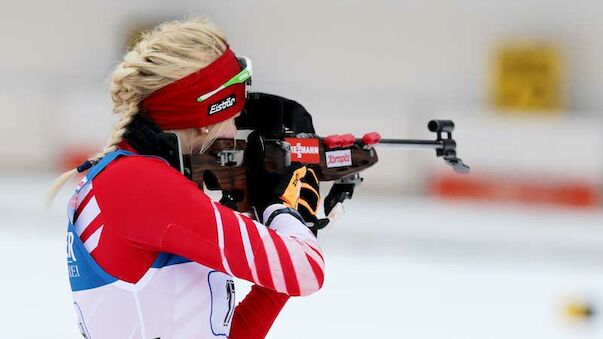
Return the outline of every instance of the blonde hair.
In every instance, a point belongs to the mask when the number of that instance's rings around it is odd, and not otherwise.
[[[116,150],[128,126],[138,112],[141,101],[153,92],[210,64],[226,51],[228,44],[223,32],[207,19],[192,18],[186,21],[169,21],[161,24],[151,31],[143,33],[141,38],[125,56],[123,60],[113,71],[110,84],[110,90],[113,103],[113,111],[121,116],[112,131],[109,140],[102,151],[88,159],[91,163],[95,163],[107,154]],[[207,133],[202,136],[197,128],[170,131],[177,133],[182,141],[183,151],[198,149],[200,152],[204,152],[225,127],[225,121],[208,127]],[[52,201],[60,189],[79,172],[76,168],[62,174],[55,180],[49,193],[48,202]]]

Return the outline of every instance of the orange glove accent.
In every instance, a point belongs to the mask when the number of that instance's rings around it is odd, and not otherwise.
[[[310,220],[314,218],[306,218],[307,214],[315,218],[319,207],[320,198],[319,187],[319,182],[314,170],[310,168],[307,172],[305,176],[302,180],[302,185],[300,194],[298,210],[307,221],[312,221]]]
[[[297,209],[301,190],[302,186],[302,178],[306,175],[307,169],[305,166],[294,171],[288,184],[280,198],[286,206]]]

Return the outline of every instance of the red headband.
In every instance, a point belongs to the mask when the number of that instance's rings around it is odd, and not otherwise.
[[[245,84],[234,84],[221,90],[202,102],[197,102],[197,98],[218,88],[240,72],[241,68],[235,54],[228,48],[223,55],[209,65],[154,92],[142,101],[143,112],[149,115],[163,130],[172,129],[178,129],[208,126],[225,120],[235,115],[242,110],[245,104]]]

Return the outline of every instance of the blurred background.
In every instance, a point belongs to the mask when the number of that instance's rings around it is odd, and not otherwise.
[[[603,216],[601,193],[603,178],[603,39],[603,3],[592,1],[527,0],[267,1],[58,0],[3,2],[0,24],[0,75],[0,254],[6,261],[0,278],[0,338],[78,338],[65,265],[65,205],[73,187],[65,188],[48,211],[43,205],[53,177],[103,147],[115,120],[108,91],[109,74],[124,54],[129,38],[165,20],[195,16],[208,17],[224,30],[235,53],[252,58],[254,65],[253,90],[271,92],[298,100],[312,113],[320,135],[377,131],[386,138],[434,138],[425,126],[433,118],[454,119],[458,155],[474,169],[470,175],[457,175],[431,150],[379,149],[380,162],[364,173],[365,181],[346,205],[346,215],[331,229],[319,234],[328,260],[325,288],[308,298],[290,300],[268,338],[603,338]],[[240,300],[250,286],[242,281],[236,288]]]

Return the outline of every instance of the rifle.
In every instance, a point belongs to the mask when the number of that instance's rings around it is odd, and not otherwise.
[[[375,147],[382,145],[404,147],[436,149],[436,157],[441,157],[458,173],[466,174],[471,170],[456,154],[456,141],[451,137],[455,126],[452,120],[431,120],[427,126],[429,131],[436,133],[436,140],[384,139],[376,132],[367,133],[361,138],[355,138],[352,134],[336,135],[321,137],[316,134],[310,114],[297,102],[274,95],[262,93],[249,93],[245,108],[236,122],[237,130],[251,130],[259,133],[263,141],[262,145],[265,156],[265,168],[269,171],[276,171],[294,162],[302,164],[314,170],[319,181],[335,181],[324,201],[325,215],[329,216],[344,200],[352,198],[355,187],[363,181],[360,172],[372,166],[379,161]],[[221,203],[242,212],[250,211],[250,206],[247,200],[247,178],[244,158],[247,145],[245,140],[217,139],[204,154],[184,155],[185,174],[201,188],[223,191]]]

